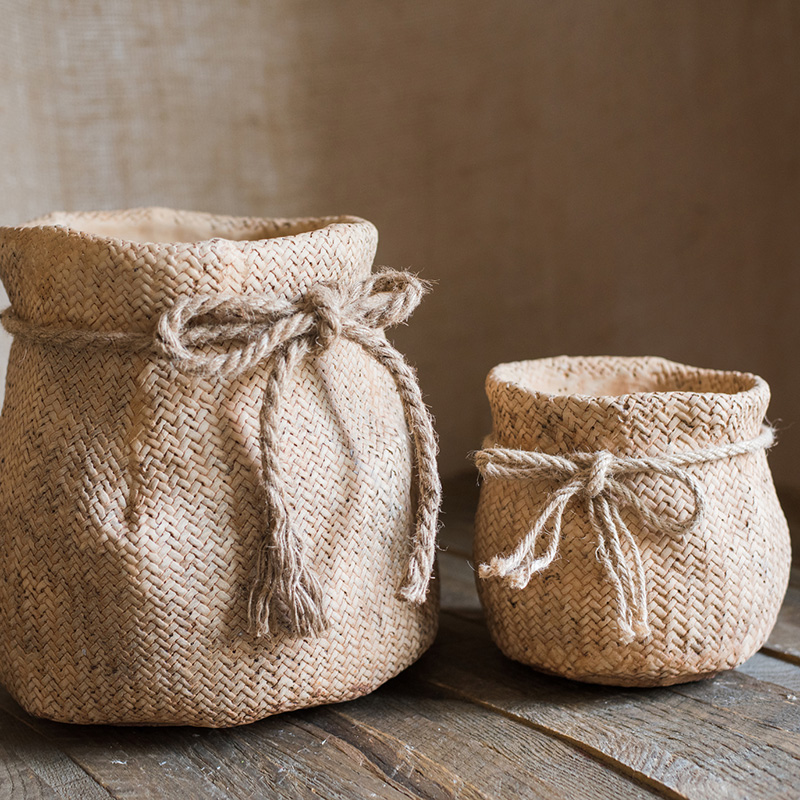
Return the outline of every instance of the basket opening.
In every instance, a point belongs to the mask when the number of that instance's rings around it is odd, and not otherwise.
[[[575,395],[597,397],[610,397],[635,394],[679,392],[698,393],[737,394],[754,388],[758,379],[752,374],[691,368],[658,359],[625,359],[579,358],[575,359],[554,359],[550,362],[520,362],[506,366],[512,368],[501,378],[515,383],[525,390],[552,395]]]
[[[304,233],[330,225],[330,220],[306,220],[286,221],[279,225],[272,224],[248,225],[244,219],[241,226],[227,225],[223,229],[216,225],[213,218],[192,220],[178,219],[143,218],[139,220],[124,221],[83,219],[71,215],[63,220],[55,220],[55,223],[86,234],[138,243],[192,243],[205,241],[214,238],[221,238],[236,241],[261,240]]]

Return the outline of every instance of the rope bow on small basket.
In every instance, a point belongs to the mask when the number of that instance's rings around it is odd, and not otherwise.
[[[492,444],[475,454],[475,463],[485,479],[521,480],[545,477],[558,485],[544,500],[539,514],[518,546],[508,555],[494,557],[479,566],[480,578],[502,577],[515,589],[525,589],[533,575],[542,572],[552,564],[559,552],[564,511],[573,500],[583,500],[595,539],[596,554],[614,590],[621,641],[626,643],[647,638],[652,633],[648,617],[647,581],[639,547],[621,512],[622,507],[632,509],[647,529],[658,534],[681,536],[690,533],[700,525],[705,514],[706,500],[702,486],[687,468],[693,465],[724,459],[768,448],[774,443],[774,430],[765,426],[760,435],[750,441],[730,443],[678,454],[637,458],[616,456],[606,450],[574,453],[568,456],[546,454],[541,452],[503,448]],[[674,480],[685,486],[691,497],[691,513],[685,521],[678,522],[651,507],[624,482],[626,478],[642,474]],[[542,552],[537,554],[538,543],[549,531],[549,537]]]
[[[278,423],[286,380],[303,359],[326,352],[336,340],[344,339],[358,344],[388,370],[396,383],[414,445],[419,487],[416,525],[400,596],[411,603],[424,602],[434,563],[437,520],[442,491],[436,465],[436,441],[433,425],[412,369],[382,334],[383,328],[405,322],[427,291],[424,283],[408,273],[387,270],[373,275],[361,283],[346,285],[316,284],[293,300],[268,296],[224,294],[184,296],[162,314],[154,333],[101,332],[34,325],[16,316],[11,308],[1,315],[4,327],[17,337],[42,343],[80,348],[112,346],[133,351],[149,351],[173,363],[182,372],[205,377],[234,378],[260,366],[265,372],[259,434],[262,488],[266,505],[268,525],[256,554],[255,578],[250,590],[248,612],[252,630],[257,635],[268,634],[279,626],[296,635],[322,634],[328,627],[322,588],[307,563],[305,537],[294,526],[286,500],[285,481],[281,468]]]

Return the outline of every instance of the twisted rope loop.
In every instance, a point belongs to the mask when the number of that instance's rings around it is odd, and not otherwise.
[[[295,636],[319,635],[329,627],[321,585],[308,564],[306,537],[296,531],[286,500],[285,480],[281,465],[278,427],[285,384],[302,359],[323,353],[341,338],[358,344],[388,370],[396,384],[413,441],[419,488],[415,530],[399,596],[412,603],[424,602],[434,565],[436,529],[442,490],[436,464],[437,445],[433,424],[411,367],[382,334],[383,328],[404,322],[420,302],[428,287],[412,274],[388,270],[374,274],[361,283],[347,285],[317,284],[295,299],[230,294],[183,296],[161,316],[154,335],[51,328],[24,322],[9,308],[2,315],[3,326],[16,336],[39,342],[77,347],[108,346],[153,350],[185,373],[207,377],[237,377],[262,364],[266,372],[260,416],[261,479],[267,514],[267,527],[256,554],[255,577],[249,593],[248,614],[252,633],[265,636],[280,626]]]
[[[668,535],[685,535],[696,529],[705,517],[706,503],[702,486],[686,467],[768,448],[774,443],[774,429],[765,426],[759,436],[752,440],[710,447],[696,451],[656,457],[633,458],[616,456],[607,451],[582,452],[564,456],[492,446],[475,453],[475,463],[484,478],[517,480],[542,477],[561,483],[548,496],[542,509],[523,539],[509,555],[498,555],[478,567],[481,578],[499,577],[506,579],[513,588],[523,589],[534,575],[548,568],[558,555],[564,511],[572,500],[583,500],[595,538],[596,554],[614,591],[621,640],[626,643],[647,638],[652,633],[649,621],[646,577],[638,544],[622,517],[621,508],[628,507],[636,513],[648,530]],[[651,507],[622,480],[635,474],[650,474],[672,479],[683,485],[691,496],[692,511],[687,520],[676,521]],[[548,529],[550,534],[543,551],[537,556],[538,541]]]

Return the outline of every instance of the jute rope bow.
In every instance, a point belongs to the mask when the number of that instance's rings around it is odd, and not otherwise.
[[[65,329],[35,325],[18,318],[11,308],[2,313],[2,324],[12,335],[41,343],[82,348],[112,345],[130,350],[148,350],[172,362],[180,371],[198,376],[235,378],[262,364],[266,374],[260,413],[261,478],[268,524],[256,556],[255,577],[249,593],[248,614],[253,633],[264,636],[279,626],[298,636],[323,633],[329,627],[320,582],[308,566],[306,538],[295,529],[286,500],[285,480],[281,466],[278,427],[285,382],[304,358],[325,352],[339,338],[357,343],[387,369],[396,383],[414,445],[419,491],[415,531],[399,597],[418,604],[425,600],[433,567],[441,487],[436,464],[436,439],[432,421],[412,369],[381,333],[385,327],[405,322],[427,291],[424,283],[411,274],[389,270],[374,274],[360,284],[342,285],[316,284],[300,296],[292,300],[263,296],[221,294],[182,297],[162,315],[153,334]]]
[[[640,551],[634,536],[624,521],[620,509],[627,506],[640,517],[645,527],[653,532],[669,535],[689,534],[703,521],[706,504],[702,486],[686,467],[752,452],[770,447],[774,441],[774,429],[765,426],[760,435],[749,441],[726,444],[678,454],[637,458],[616,456],[607,451],[581,452],[565,456],[491,446],[476,453],[475,463],[484,478],[521,480],[542,477],[561,483],[548,496],[540,513],[519,545],[508,555],[494,557],[479,567],[479,576],[504,578],[516,589],[526,587],[532,576],[548,568],[559,553],[564,509],[573,500],[584,500],[595,539],[596,553],[614,590],[621,640],[627,643],[644,639],[651,634],[648,613],[646,578]],[[691,496],[692,512],[686,521],[676,521],[653,509],[621,479],[639,474],[672,478],[685,486]],[[541,554],[536,553],[540,537],[549,528],[550,535]]]

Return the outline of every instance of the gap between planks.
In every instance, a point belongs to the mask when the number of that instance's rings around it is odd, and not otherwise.
[[[672,789],[659,781],[652,779],[648,774],[634,769],[624,762],[614,758],[601,749],[595,748],[583,741],[546,725],[540,724],[486,701],[481,700],[466,692],[458,690],[438,681],[425,681],[430,685],[435,687],[445,695],[466,701],[499,715],[513,722],[563,742],[571,747],[584,753],[615,772],[654,791],[663,797],[672,800],[688,800],[688,796]]]

